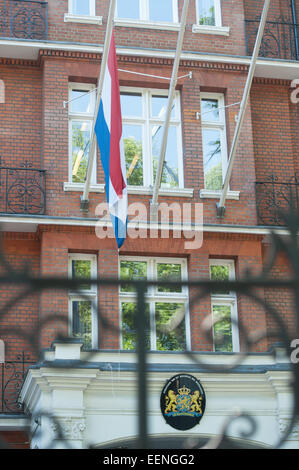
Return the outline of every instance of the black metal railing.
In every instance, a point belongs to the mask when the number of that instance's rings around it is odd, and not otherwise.
[[[260,57],[281,59],[288,60],[299,60],[299,24],[294,24],[290,21],[286,21],[282,18],[278,18],[277,20],[266,22],[264,33],[260,49]],[[260,22],[259,18],[258,20],[245,20],[245,29],[246,53],[248,56],[252,55],[258,30]]]
[[[0,381],[1,390],[0,409],[0,413],[5,414],[18,413],[22,413],[23,411],[22,405],[18,402],[18,398],[25,376],[28,366],[34,364],[33,360],[31,359],[29,355],[22,351],[22,353],[16,356],[16,360],[6,361],[0,365],[1,375]]]
[[[44,40],[48,39],[48,2],[29,0],[0,0],[0,37],[5,38],[14,38],[36,40]]]
[[[299,204],[299,182],[296,177],[291,181],[286,182],[286,181],[281,182],[278,177],[272,175],[264,181],[256,181],[256,196],[257,210],[258,224],[263,225],[278,226],[285,225],[285,222],[283,218],[283,214],[288,212],[291,208],[298,212]]]
[[[0,158],[0,213],[29,214],[45,214],[46,206],[46,174],[45,170],[32,168],[31,164],[26,161],[21,167],[16,167],[4,166]]]

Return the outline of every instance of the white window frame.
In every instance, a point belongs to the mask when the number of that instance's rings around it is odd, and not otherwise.
[[[213,305],[230,306],[231,308],[231,313],[232,339],[232,348],[234,353],[240,352],[239,330],[238,326],[238,316],[237,301],[237,297],[235,292],[231,292],[228,294],[215,294],[211,293],[211,314],[213,318]],[[209,270],[211,274],[211,266],[227,266],[229,269],[229,280],[235,280],[235,264],[234,260],[222,259],[209,259]],[[214,328],[213,330],[213,339],[214,337]],[[215,344],[214,346],[214,352],[215,350]]]
[[[147,189],[153,187],[155,182],[153,176],[152,140],[150,130],[152,125],[159,125],[164,123],[164,119],[152,118],[151,115],[151,96],[153,95],[168,96],[168,90],[164,90],[151,88],[120,87],[120,93],[140,93],[142,96],[142,116],[137,116],[135,117],[122,115],[122,121],[123,125],[129,124],[134,125],[142,125],[143,159],[143,186],[128,186],[128,190],[136,188],[140,188]],[[173,190],[184,188],[183,154],[182,147],[182,130],[181,119],[180,96],[180,92],[176,90],[174,99],[176,112],[175,117],[170,119],[170,126],[175,126],[177,129],[177,145],[178,167],[178,175],[179,183],[178,187],[174,188],[163,187],[162,190],[166,189]]]
[[[178,0],[172,0],[173,21],[169,22],[158,21],[154,21],[150,20],[149,15],[149,0],[139,0],[139,9],[140,15],[139,19],[122,18],[118,16],[117,2],[116,1],[115,16],[115,24],[118,26],[137,27],[141,27],[154,29],[158,29],[179,30],[180,28],[179,20],[178,15]]]
[[[96,284],[92,284],[89,290],[83,289],[79,291],[69,291],[69,335],[72,336],[73,332],[73,320],[72,301],[91,301],[91,337],[92,349],[98,349],[98,315],[97,306],[98,298],[97,293],[98,289]],[[76,253],[70,253],[68,257],[68,275],[69,279],[72,279],[72,261],[74,260],[91,261],[91,279],[97,279],[97,256],[92,254]]]
[[[192,33],[210,34],[214,34],[226,36],[229,36],[230,28],[228,27],[222,26],[221,0],[214,0],[215,12],[215,25],[199,25],[199,13],[198,2],[202,0],[195,0],[196,12],[196,23],[192,27]]]
[[[150,314],[150,343],[151,351],[157,351],[156,346],[155,310],[155,303],[159,302],[174,303],[183,303],[185,307],[185,324],[186,346],[186,350],[191,350],[190,314],[189,311],[189,299],[188,289],[187,285],[182,287],[182,293],[168,293],[158,292],[157,286],[149,286],[145,298],[145,302],[149,304]],[[188,277],[187,260],[180,258],[141,257],[137,256],[121,256],[119,259],[119,280],[120,278],[120,272],[121,262],[124,261],[147,262],[147,280],[156,280],[157,265],[162,263],[169,264],[180,264],[181,266],[182,281],[187,281]],[[119,341],[120,347],[123,351],[122,332],[122,303],[129,302],[135,303],[137,299],[135,292],[122,292],[119,287],[119,324],[120,332]],[[171,350],[166,352],[172,353]]]
[[[76,83],[71,82],[69,85],[69,101],[72,97],[72,90],[82,90],[82,95],[85,91],[89,92],[91,99],[92,108],[90,113],[79,113],[72,111],[72,105],[71,101],[68,105],[69,131],[68,129],[69,137],[68,168],[68,182],[73,185],[76,186],[82,185],[82,183],[77,183],[72,181],[72,121],[90,121],[91,129],[93,124],[95,103],[96,95],[95,90],[96,88],[94,84]],[[91,177],[91,183],[96,185],[96,181],[97,155],[95,150],[95,155]]]
[[[80,15],[76,13],[74,13],[74,0],[68,0],[68,13],[65,13],[64,17],[64,21],[67,22],[74,22],[78,23],[95,24],[102,25],[102,16],[96,16],[96,11],[95,0],[87,0],[85,1],[89,1],[89,14],[87,15]]]
[[[221,154],[222,170],[222,181],[224,182],[226,172],[228,163],[227,137],[226,134],[226,125],[225,110],[224,108],[225,104],[224,95],[220,93],[212,93],[202,92],[200,95],[200,102],[204,99],[210,99],[218,101],[219,116],[219,121],[210,121],[202,116],[201,120],[201,124],[202,134],[204,129],[211,129],[220,131]],[[206,178],[204,164],[204,149],[202,144],[203,167],[204,175],[204,185],[205,191],[212,191],[207,189],[206,188]],[[211,190],[214,191],[220,191],[221,189],[217,190]]]

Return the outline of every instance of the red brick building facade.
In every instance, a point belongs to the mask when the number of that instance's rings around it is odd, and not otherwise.
[[[192,75],[178,80],[175,115],[170,126],[176,136],[175,157],[168,157],[176,178],[169,171],[159,197],[159,203],[203,204],[203,245],[196,249],[185,249],[185,237],[176,238],[171,228],[169,238],[155,238],[135,239],[128,237],[118,254],[114,238],[99,239],[96,235],[96,206],[105,201],[104,178],[98,149],[90,196],[90,205],[87,214],[79,210],[84,184],[74,169],[74,153],[79,152],[74,137],[79,122],[84,133],[89,125],[94,92],[87,94],[98,83],[109,5],[107,0],[76,1],[22,2],[38,10],[36,23],[18,17],[19,2],[0,0],[0,15],[8,20],[0,24],[0,78],[5,89],[5,102],[0,104],[0,133],[1,181],[0,217],[3,253],[13,269],[28,270],[35,277],[69,277],[71,259],[89,260],[99,279],[119,277],[120,262],[142,263],[149,270],[164,265],[179,266],[189,280],[210,279],[213,265],[225,267],[230,278],[242,279],[248,268],[254,273],[261,273],[267,257],[269,225],[283,232],[283,222],[276,217],[275,207],[267,210],[262,198],[275,178],[274,190],[280,192],[279,183],[297,183],[296,174],[299,168],[299,104],[290,100],[293,79],[299,78],[298,24],[299,2],[286,0],[272,0],[265,33],[247,108],[231,179],[224,219],[217,218],[216,207],[230,149],[246,80],[263,1],[227,0],[190,1],[179,76]],[[124,97],[123,123],[127,137],[142,145],[142,178],[129,186],[129,203],[142,202],[149,212],[153,180],[152,161],[155,141],[147,137],[159,123],[159,114],[154,115],[154,105],[161,106],[170,82],[157,77],[171,77],[183,0],[167,1],[170,9],[161,9],[161,19],[157,18],[156,2],[141,0],[124,18],[124,8],[120,0],[114,26],[121,92]],[[24,350],[27,356],[25,366],[37,362],[37,350],[48,349],[59,334],[72,335],[69,324],[73,301],[68,290],[53,289],[27,295],[0,317],[0,335],[5,344],[6,361],[14,361]],[[206,316],[226,305],[248,333],[274,327],[273,319],[262,307],[245,296],[238,295],[233,299],[207,297],[190,308],[186,321],[187,347],[196,352],[216,352],[212,337],[208,338],[203,332],[202,323]],[[122,307],[127,301],[115,286],[107,289],[100,288],[94,295],[99,310],[116,327],[122,324]],[[91,321],[93,350],[126,350],[118,332],[106,331],[99,321]],[[294,324],[291,295],[287,292],[264,288],[258,293],[278,309],[291,333]],[[14,399],[11,395],[8,401],[2,400],[0,431],[19,432]],[[16,184],[24,184],[25,175],[31,174],[39,181],[36,200],[20,198]],[[243,334],[232,322],[230,353],[245,349]],[[1,289],[1,306],[21,292],[22,286],[3,285]],[[273,274],[281,279],[290,271],[284,257],[278,259]],[[255,345],[254,353],[267,353],[274,339],[266,337]],[[74,104],[80,90],[89,101],[89,109]],[[130,113],[130,105],[143,110],[139,116]],[[38,349],[28,337],[35,331]],[[219,172],[210,180],[212,168]],[[195,291],[190,288],[187,295],[189,300]],[[30,170],[20,170],[25,164]],[[7,373],[2,384],[9,379]]]

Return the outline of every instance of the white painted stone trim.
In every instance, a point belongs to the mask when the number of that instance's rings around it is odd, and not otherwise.
[[[64,182],[63,186],[63,190],[66,192],[82,192],[84,189],[84,185],[85,184],[81,183]],[[91,184],[90,187],[90,192],[93,193],[104,193],[105,191],[105,185],[103,184]]]
[[[90,16],[78,15],[74,15],[69,13],[65,13],[64,16],[64,22],[80,23],[85,24],[91,24],[102,25],[103,23],[103,17],[101,16]]]
[[[115,27],[116,26],[120,26],[134,28],[143,28],[160,30],[179,31],[180,29],[180,25],[179,23],[157,22],[152,22],[144,20],[128,19],[121,19],[119,18],[114,20]]]
[[[219,26],[201,25],[193,24],[192,27],[192,32],[194,33],[207,34],[216,35],[229,36],[230,32],[230,27]]]
[[[194,194],[194,189],[190,188],[162,188],[158,191],[160,196],[184,197],[188,197],[192,198]],[[141,195],[152,195],[153,189],[148,187],[128,186],[128,194]],[[63,185],[63,188],[65,192],[71,191],[76,192],[81,192],[84,188],[84,184],[78,183],[65,182]],[[90,193],[105,193],[105,184],[95,184],[90,186]]]
[[[219,190],[213,190],[205,189],[201,189],[200,192],[200,196],[201,198],[219,199],[221,195],[221,191]],[[227,198],[227,199],[232,200],[239,200],[240,198],[240,191],[228,191]]]

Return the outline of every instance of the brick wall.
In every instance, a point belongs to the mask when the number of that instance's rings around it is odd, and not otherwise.
[[[5,87],[5,103],[0,104],[1,121],[0,122],[0,155],[5,164],[11,166],[19,166],[27,160],[36,168],[40,168],[41,162],[41,119],[42,97],[42,72],[36,64],[30,66],[27,62],[26,66],[14,65],[6,66],[4,61],[0,62],[0,79],[4,81]]]
[[[243,22],[244,16],[242,0],[222,0],[222,25],[230,27],[230,37],[216,36],[208,34],[196,34],[192,33],[192,25],[196,23],[195,0],[191,0],[188,12],[187,23],[184,45],[184,50],[208,52],[244,54],[244,31]],[[56,0],[49,2],[49,39],[52,40],[81,42],[91,44],[103,44],[108,14],[108,10],[109,2],[102,0],[96,0],[96,16],[103,16],[103,26],[64,22],[64,15],[68,10],[68,0]],[[116,42],[117,46],[135,47],[140,48],[176,49],[177,31],[155,30],[144,28],[131,28],[120,26],[115,26],[115,32]],[[183,5],[183,0],[178,0],[180,18]]]
[[[18,355],[24,350],[30,357],[30,359],[36,360],[35,347],[35,336],[31,334],[38,327],[39,311],[39,295],[31,291],[29,287],[21,284],[16,286],[12,284],[1,284],[0,297],[1,313],[1,329],[0,336],[5,342],[5,350],[6,360],[16,360]],[[12,270],[12,275],[23,273],[26,279],[26,273],[30,273],[34,277],[39,275],[40,263],[40,250],[39,243],[35,236],[30,234],[5,233],[2,248],[8,268],[3,265],[2,260],[0,264],[1,274],[4,276],[9,274],[9,270]],[[14,331],[10,331],[12,327]]]
[[[283,324],[286,332],[292,340],[296,336],[296,322],[294,314],[291,312],[294,312],[295,299],[293,293],[288,289],[282,289],[278,288],[274,289],[270,288],[265,288],[265,300],[268,306],[266,314],[267,328],[270,344],[279,341],[277,333],[284,331],[281,325]],[[294,273],[285,253],[278,253],[278,254],[271,268],[270,274],[273,279],[281,280],[291,279]],[[270,247],[266,242],[263,246],[263,262],[266,263],[270,254]],[[274,333],[270,339],[270,332],[274,332]]]
[[[99,72],[98,62],[94,59],[84,60],[56,57],[63,54],[48,53],[43,58],[43,148],[43,166],[47,171],[47,215],[64,216],[81,216],[79,203],[80,192],[63,192],[63,183],[68,181],[68,110],[63,108],[63,102],[68,100],[68,82],[73,81],[95,83]],[[204,202],[204,219],[206,223],[216,223],[215,200],[200,200],[198,191],[204,187],[201,122],[196,119],[196,112],[200,111],[200,91],[221,92],[225,94],[225,101],[228,105],[241,100],[245,82],[247,69],[240,67],[227,67],[216,65],[209,67],[186,63],[179,72],[185,74],[191,69],[193,73],[192,80],[184,79],[179,86],[181,94],[184,171],[185,188],[194,188],[194,197],[191,202]],[[254,186],[255,172],[250,107],[249,103],[231,181],[231,190],[241,190],[241,201],[227,201],[227,217],[225,223],[256,224]],[[171,62],[166,61],[142,60],[136,62],[122,59],[119,66],[138,73],[159,74],[163,64],[163,75],[171,77]],[[120,72],[120,86],[152,87],[165,88],[165,83],[161,80],[144,77],[140,79],[136,76],[128,78],[128,74]],[[235,117],[239,107],[228,108],[226,115],[228,147],[229,151],[235,128]],[[90,193],[90,216],[94,217],[96,205],[105,200],[103,194]],[[145,201],[148,206],[149,197],[129,196],[129,202]],[[97,182],[103,183],[104,179],[98,154],[98,163]],[[175,198],[161,198],[161,201],[177,202]],[[246,175],[243,170],[245,162],[247,168]]]
[[[263,80],[256,80],[252,87],[251,96],[252,116],[256,172],[257,180],[263,181],[269,176],[273,174],[285,181],[289,181],[294,175],[295,168],[294,161],[294,147],[292,141],[292,137],[296,142],[297,135],[295,130],[298,119],[291,121],[290,110],[290,91],[288,83],[282,84],[263,84]],[[297,109],[292,108],[293,118],[296,118]]]
[[[23,431],[2,431],[3,432],[0,432],[1,446],[3,444],[4,448],[9,449],[30,449],[30,439],[28,433]]]
[[[33,274],[49,278],[68,278],[68,253],[92,253],[97,255],[98,271],[99,279],[111,278],[115,280],[118,276],[118,258],[114,239],[99,240],[92,229],[41,226],[39,231],[40,241],[32,240],[26,242],[18,240],[6,242],[5,251],[7,258],[15,269],[20,268],[27,262],[31,267]],[[188,274],[189,280],[209,279],[209,258],[225,258],[235,260],[237,277],[242,278],[247,267],[255,274],[260,272],[262,268],[261,244],[259,239],[249,236],[205,234],[203,247],[198,250],[185,250],[184,239],[129,239],[120,254],[124,256],[134,255],[144,257],[148,256],[161,257],[169,256],[174,257],[182,256],[188,259]],[[7,343],[7,352],[11,358],[22,350],[28,350],[23,332],[39,339],[35,347],[49,347],[54,339],[59,335],[68,336],[68,291],[57,286],[32,296],[27,297],[12,308],[1,319],[1,328],[17,327],[13,334],[1,335]],[[116,349],[120,346],[118,342],[119,310],[117,288],[113,287],[105,288],[100,287],[98,291],[99,327],[99,348]],[[205,336],[202,327],[202,322],[211,312],[210,297],[206,296],[198,301],[199,289],[192,288],[189,293],[191,306],[190,316],[192,348],[196,350],[212,350],[211,338]],[[252,301],[244,296],[238,294],[238,314],[247,333],[265,327],[266,319],[265,314],[259,305],[254,305]],[[20,291],[13,286],[2,289],[1,304]],[[265,350],[267,343],[258,344],[257,350]],[[102,321],[103,317],[113,329],[107,328]]]
[[[285,19],[290,20],[292,19],[291,13],[290,0],[271,0],[270,8],[267,19],[269,21],[273,21],[282,15]],[[244,10],[246,19],[256,19],[256,17],[259,17],[262,11],[264,3],[264,0],[244,0]]]

